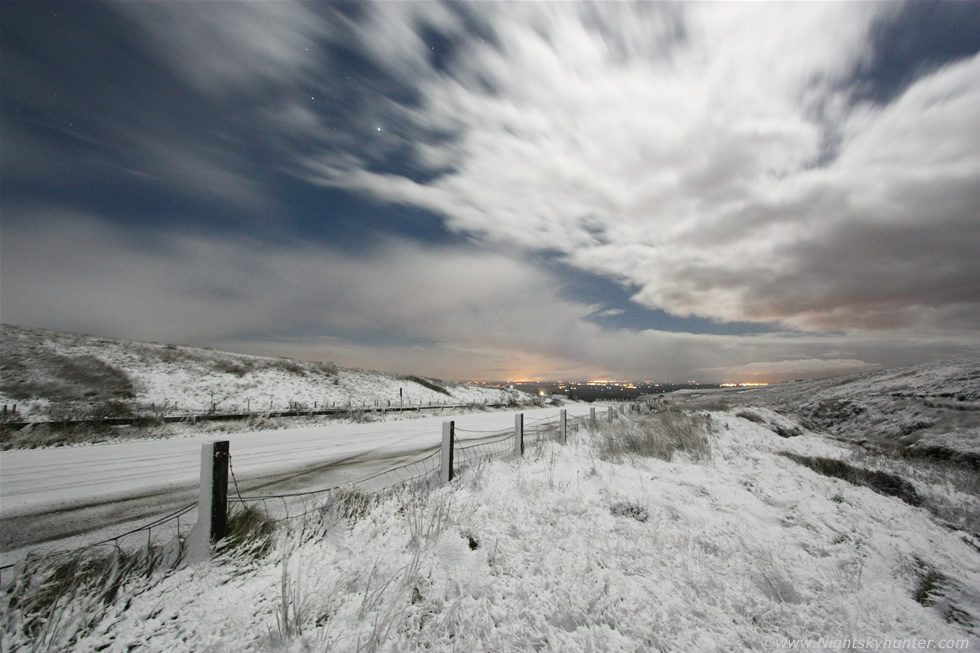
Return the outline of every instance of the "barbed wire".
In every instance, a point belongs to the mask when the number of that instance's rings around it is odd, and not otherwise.
[[[485,433],[504,434],[508,432],[512,432],[513,429],[497,429],[487,430],[469,429],[465,429],[454,425],[454,432],[477,433]]]
[[[178,539],[180,532],[180,518],[190,512],[194,511],[198,506],[197,502],[193,502],[144,524],[119,534],[94,542],[63,550],[50,552],[34,557],[35,561],[47,560],[53,558],[80,554],[84,551],[112,544],[120,549],[121,540],[143,532],[147,532],[147,540],[149,548],[154,529],[159,529],[171,522],[176,522]],[[11,563],[0,566],[0,571],[15,567],[17,563]]]

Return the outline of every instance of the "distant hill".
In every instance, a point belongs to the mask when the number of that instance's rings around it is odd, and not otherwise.
[[[968,358],[834,378],[782,384],[752,389],[735,389],[707,392],[692,391],[676,396],[676,400],[708,407],[767,406],[795,422],[799,427],[870,447],[885,447],[899,450],[904,455],[971,462],[980,469],[980,358]],[[769,420],[787,434],[791,434],[792,426],[776,424],[780,420]]]
[[[191,347],[133,341],[0,325],[0,405],[17,405],[18,415],[34,419],[67,419],[93,415],[112,416],[138,410],[166,414],[220,412],[224,413],[321,407],[409,405],[445,403],[466,404],[494,404],[512,402],[515,392],[502,389],[479,387],[414,376],[405,376],[340,367],[334,364],[245,355]]]

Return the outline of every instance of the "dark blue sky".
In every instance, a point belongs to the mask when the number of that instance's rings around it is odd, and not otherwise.
[[[457,378],[601,376],[719,380],[825,374],[978,351],[978,151],[980,7],[966,2],[806,5],[319,3],[126,3],[5,2],[0,23],[1,320],[9,323],[328,360],[350,365]]]

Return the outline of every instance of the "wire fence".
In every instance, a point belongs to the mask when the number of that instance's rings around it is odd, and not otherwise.
[[[229,513],[259,510],[267,521],[278,524],[324,514],[341,506],[378,497],[405,487],[429,488],[439,484],[441,466],[440,449],[425,451],[409,462],[351,481],[313,490],[262,495],[242,493],[229,455],[230,485],[228,499]],[[183,506],[142,525],[72,549],[29,555],[27,559],[33,562],[61,557],[80,556],[96,550],[108,548],[117,552],[144,549],[152,557],[155,550],[178,549],[172,564],[179,562],[179,550],[197,520],[198,502]],[[477,463],[514,454],[516,433],[514,429],[477,430],[456,428],[458,434],[473,434],[478,437],[456,441],[453,469],[455,474]],[[560,439],[560,426],[556,415],[527,421],[522,428],[525,446]],[[567,417],[566,424],[569,432],[589,423],[589,416]],[[0,571],[16,567],[15,563],[0,565]]]
[[[193,423],[211,421],[246,421],[250,420],[307,417],[347,417],[356,419],[368,414],[404,413],[443,410],[516,408],[533,404],[535,400],[513,399],[493,401],[467,401],[459,399],[428,401],[407,398],[403,400],[384,400],[362,401],[342,400],[306,402],[291,400],[286,403],[264,405],[260,402],[220,402],[209,407],[204,405],[180,406],[176,403],[140,405],[131,406],[125,414],[107,414],[104,407],[81,406],[75,409],[65,409],[64,414],[54,416],[20,412],[17,405],[0,407],[0,423],[11,429],[45,425],[63,428],[75,426],[120,426],[135,425],[150,426],[174,423]]]
[[[236,494],[229,496],[230,513],[236,510],[260,510],[266,519],[274,523],[281,523],[323,513],[341,501],[356,497],[373,497],[409,485],[423,485],[437,480],[440,472],[440,452],[436,450],[416,460],[349,482],[309,491],[263,495],[241,495],[237,489],[237,481],[232,472],[232,481],[236,489]]]

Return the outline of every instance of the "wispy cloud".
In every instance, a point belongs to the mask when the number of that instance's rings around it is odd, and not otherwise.
[[[186,84],[207,95],[224,95],[230,93],[250,94],[261,93],[264,83],[278,85],[312,76],[318,67],[319,56],[318,41],[330,33],[330,26],[307,3],[285,2],[259,2],[237,3],[232,6],[209,2],[120,5],[116,7],[136,26],[139,41],[148,40],[143,47]]]
[[[980,58],[973,57],[924,75],[889,105],[853,104],[848,79],[872,54],[870,30],[887,6],[848,4],[616,7],[601,11],[577,5],[490,8],[496,43],[470,39],[448,74],[422,74],[422,107],[403,107],[402,116],[413,124],[454,133],[456,137],[426,149],[432,159],[446,162],[449,171],[428,182],[364,166],[354,157],[311,156],[307,163],[311,178],[440,212],[453,228],[492,242],[558,251],[570,264],[636,287],[635,302],[677,313],[733,321],[776,321],[799,330],[942,328],[963,333],[980,323],[980,263],[972,253],[980,238],[974,211],[980,186],[980,132],[969,125],[980,111]],[[381,32],[367,42],[390,42]]]

